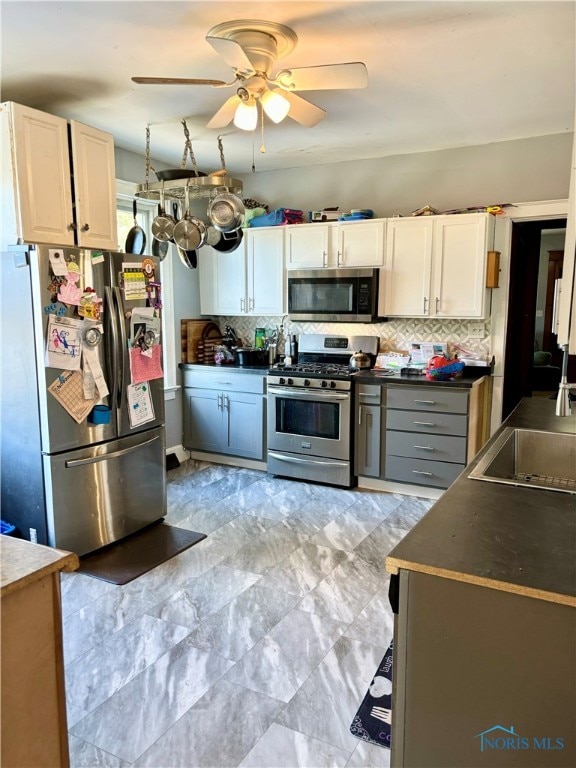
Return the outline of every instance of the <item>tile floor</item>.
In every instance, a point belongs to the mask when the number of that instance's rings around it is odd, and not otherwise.
[[[205,540],[125,586],[117,586],[79,574],[63,575],[62,591],[67,702],[72,766],[149,766],[155,768],[308,768],[389,766],[389,750],[360,741],[349,733],[349,726],[392,636],[392,616],[388,602],[384,556],[426,512],[433,501],[405,496],[328,487],[276,478],[251,470],[189,461],[168,474],[168,523],[209,534]]]

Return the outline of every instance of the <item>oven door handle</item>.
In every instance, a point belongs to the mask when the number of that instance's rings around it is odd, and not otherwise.
[[[304,398],[317,400],[320,399],[326,401],[342,401],[350,399],[350,393],[340,394],[329,392],[331,393],[325,393],[320,390],[308,391],[310,390],[298,390],[273,386],[268,386],[268,394],[277,394],[283,397],[291,397],[296,399],[300,399]]]
[[[290,463],[296,463],[313,464],[325,466],[334,466],[347,467],[349,466],[348,462],[341,462],[333,460],[325,461],[309,458],[299,458],[292,456],[288,456],[274,452],[268,450],[268,456],[269,456],[278,460]]]

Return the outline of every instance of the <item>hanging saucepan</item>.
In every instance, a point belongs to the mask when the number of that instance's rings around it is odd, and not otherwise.
[[[206,227],[203,221],[196,217],[190,215],[189,188],[187,183],[185,190],[185,210],[184,217],[174,226],[174,240],[177,245],[185,250],[195,250],[203,245],[206,237]]]
[[[151,229],[153,237],[157,240],[165,242],[172,240],[173,236],[174,228],[177,222],[176,218],[169,215],[165,211],[164,184],[163,182],[160,192],[160,202],[158,215],[154,219],[152,222]]]
[[[170,240],[164,240],[162,241],[155,237],[152,237],[152,245],[151,247],[152,255],[161,261],[167,256],[169,249]],[[162,213],[162,209],[160,204],[158,208],[160,216]]]
[[[222,232],[231,232],[239,229],[244,220],[245,209],[241,199],[229,192],[225,192],[218,195],[212,199],[209,205],[207,214],[210,221],[215,228]]]
[[[141,255],[144,253],[146,246],[146,236],[144,230],[139,225],[137,219],[137,203],[135,198],[133,201],[133,208],[134,224],[128,233],[125,244],[125,252],[133,254]]]
[[[238,248],[242,241],[243,237],[243,229],[239,229],[229,233],[222,233],[221,238],[213,247],[215,250],[223,252],[231,252]]]

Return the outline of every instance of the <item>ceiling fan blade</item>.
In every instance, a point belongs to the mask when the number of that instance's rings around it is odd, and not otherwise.
[[[290,103],[290,108],[288,116],[306,127],[313,127],[323,119],[326,114],[325,110],[313,104],[297,94],[282,90],[281,93]]]
[[[214,86],[227,84],[223,81],[219,80],[186,78],[142,77],[131,77],[132,81],[139,84],[156,84],[179,85],[210,85]]]
[[[368,76],[366,66],[360,62],[325,65],[310,67],[287,69],[280,71],[274,80],[280,87],[293,91],[310,90],[343,89],[356,89],[368,87]]]
[[[231,39],[211,36],[207,36],[206,39],[231,68],[245,72],[253,73],[254,69],[252,64],[240,44]]]
[[[229,124],[233,120],[236,109],[241,100],[235,93],[234,95],[227,99],[220,109],[216,112],[208,123],[206,128],[222,128]]]

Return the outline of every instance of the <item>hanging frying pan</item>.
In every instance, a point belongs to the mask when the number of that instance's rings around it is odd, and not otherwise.
[[[133,204],[134,226],[129,230],[125,244],[125,252],[133,254],[141,255],[144,253],[146,246],[146,236],[144,230],[138,225],[137,216],[137,203],[135,198]]]
[[[171,216],[165,212],[164,184],[163,183],[160,192],[160,201],[158,213],[152,222],[151,229],[154,239],[162,241],[170,241],[173,237],[173,233],[174,227],[177,221],[175,217]]]
[[[213,247],[215,250],[223,252],[231,252],[238,248],[242,241],[243,237],[243,229],[239,229],[229,233],[221,233],[221,239]]]
[[[206,233],[206,227],[203,221],[195,217],[190,215],[189,188],[187,183],[185,190],[185,203],[186,207],[184,217],[174,226],[174,240],[177,245],[185,250],[194,250],[200,247],[204,244]]]
[[[169,250],[170,240],[160,240],[156,237],[153,237],[151,246],[152,256],[157,257],[161,262],[167,255]],[[161,214],[162,210],[161,206],[159,204],[159,215]]]
[[[184,266],[190,269],[197,269],[197,254],[195,249],[186,250],[178,246],[178,253],[181,261]]]

